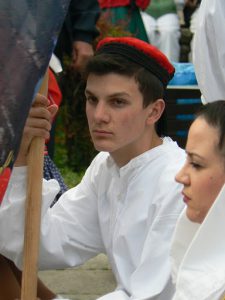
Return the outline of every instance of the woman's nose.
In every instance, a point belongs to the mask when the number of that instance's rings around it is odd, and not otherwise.
[[[186,170],[186,166],[183,166],[181,170],[179,171],[175,177],[175,180],[179,183],[183,184],[184,185],[188,185],[190,181],[189,176]]]

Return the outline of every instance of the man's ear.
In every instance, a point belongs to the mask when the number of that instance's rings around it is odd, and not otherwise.
[[[148,118],[147,120],[148,124],[155,124],[160,118],[165,108],[165,101],[162,99],[157,99],[156,101],[150,104],[149,105],[149,113]]]

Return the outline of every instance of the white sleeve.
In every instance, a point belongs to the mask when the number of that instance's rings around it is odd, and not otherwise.
[[[43,203],[40,244],[39,269],[53,269],[71,267],[82,263],[100,252],[105,252],[101,238],[98,221],[96,198],[90,186],[87,174],[81,184],[63,194],[56,204],[52,208],[48,208],[58,192],[59,188],[57,181],[53,180],[43,182]],[[17,266],[21,268],[22,264],[22,257],[23,245],[25,189],[26,170],[19,168],[13,172],[6,195],[3,200],[2,206],[0,208],[0,253],[1,253],[15,262]]]
[[[225,0],[202,0],[199,10],[199,17],[196,30],[194,37],[193,50],[193,58],[198,84],[205,102],[212,102],[225,99]]]
[[[97,298],[97,300],[129,300],[130,298],[124,291],[120,290],[116,290],[112,292],[100,297],[101,298]]]
[[[23,244],[24,234],[24,227],[25,205],[26,191],[27,169],[26,167],[14,167],[11,175],[7,190],[6,190],[0,209],[0,253],[12,260],[21,267],[22,261]],[[54,180],[48,181],[48,198],[44,197],[45,198],[42,205],[42,214],[46,211],[50,204],[54,199],[59,190],[59,184]],[[46,197],[47,190],[44,192]]]

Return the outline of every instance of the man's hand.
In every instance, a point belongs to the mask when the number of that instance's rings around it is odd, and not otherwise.
[[[77,71],[81,73],[84,68],[89,58],[89,57],[93,56],[94,52],[92,45],[86,42],[80,41],[75,41],[74,43],[73,41],[72,59],[72,67]]]
[[[31,142],[34,137],[41,137],[47,140],[50,136],[51,124],[52,119],[55,115],[58,109],[57,105],[53,104],[49,106],[49,100],[44,96],[40,94],[37,94],[34,102],[29,112],[24,129],[19,152],[14,166],[21,166],[27,164],[27,156]]]

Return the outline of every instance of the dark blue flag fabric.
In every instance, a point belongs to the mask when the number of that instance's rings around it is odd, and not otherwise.
[[[5,187],[11,171],[12,166],[17,154],[21,138],[24,125],[33,99],[47,68],[52,53],[57,40],[57,37],[65,17],[70,0],[0,0],[0,39],[1,43],[0,50],[0,201],[4,193]]]

